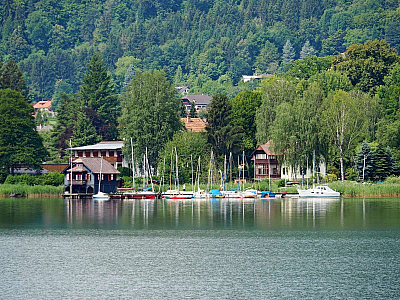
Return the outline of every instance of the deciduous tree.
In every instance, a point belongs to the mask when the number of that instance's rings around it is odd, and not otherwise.
[[[43,146],[41,138],[34,128],[36,128],[33,116],[33,106],[28,103],[21,93],[10,89],[0,90],[0,124],[2,124],[0,131],[0,166],[7,168],[12,175],[15,165],[21,164],[27,167],[38,167],[41,162],[45,159],[48,153]]]
[[[148,147],[149,162],[152,166],[156,164],[160,151],[168,140],[170,140],[175,132],[182,128],[178,115],[179,107],[179,102],[175,97],[175,90],[167,80],[163,71],[154,70],[153,72],[145,72],[137,71],[131,82],[131,86],[122,99],[122,114],[119,120],[119,129],[121,137],[128,141],[132,137],[135,150],[135,156],[140,158]],[[126,147],[125,154],[130,158],[130,147]]]

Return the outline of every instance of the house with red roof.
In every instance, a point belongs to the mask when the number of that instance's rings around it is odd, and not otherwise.
[[[198,133],[199,132],[204,132],[207,124],[208,123],[200,118],[192,118],[188,116],[186,118],[182,118],[180,119],[184,124],[186,129],[189,131]]]
[[[51,101],[40,101],[34,104],[33,103],[34,111],[34,115],[35,117],[39,109],[42,112],[46,111],[50,116],[54,116],[54,112],[51,109]]]

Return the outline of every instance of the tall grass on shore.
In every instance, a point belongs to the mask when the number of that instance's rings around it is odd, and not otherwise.
[[[48,197],[61,196],[63,192],[63,186],[58,186],[40,185],[32,186],[25,184],[0,184],[0,196],[8,196],[11,194],[24,194],[30,197]]]
[[[364,184],[356,182],[348,181],[350,182],[334,182],[328,184],[333,189],[341,193],[341,196],[348,197],[400,197],[400,180],[394,181],[388,180],[382,183],[368,183]]]

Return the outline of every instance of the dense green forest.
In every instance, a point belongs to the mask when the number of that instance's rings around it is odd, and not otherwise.
[[[87,65],[94,53],[99,52],[112,76],[118,92],[122,92],[137,67],[143,70],[163,69],[167,75],[167,79],[177,85],[186,84],[192,88],[191,92],[203,92],[211,94],[224,91],[231,97],[246,88],[234,87],[243,74],[272,73],[284,69],[284,63],[311,54],[325,56],[344,52],[350,45],[376,39],[384,39],[399,51],[400,44],[400,13],[398,0],[189,0],[110,0],[106,1],[90,0],[3,0],[0,12],[0,56],[4,62],[13,59],[24,73],[31,93],[30,101],[53,99],[56,106],[61,93],[71,94],[78,91]]]
[[[46,152],[40,144],[41,154],[32,161],[27,160],[40,143],[35,133],[30,108],[25,113],[26,131],[35,138],[21,146],[11,162],[6,152],[0,153],[0,164],[10,173],[16,164],[37,165],[40,159],[65,161],[70,138],[74,147],[104,140],[123,139],[132,143],[139,158],[148,147],[152,165],[165,165],[161,157],[179,152],[183,170],[192,163],[194,148],[207,162],[213,147],[216,163],[220,164],[229,152],[238,155],[244,150],[248,157],[257,144],[273,140],[275,151],[292,166],[304,169],[314,154],[327,161],[330,174],[342,178],[361,178],[361,172],[366,179],[381,180],[390,175],[400,174],[396,162],[400,162],[400,33],[400,5],[398,0],[377,1],[255,0],[119,1],[102,1],[4,0],[1,7],[0,82],[0,108],[4,109],[4,124],[15,124],[12,101],[34,102],[51,99],[58,112],[53,131],[40,132]],[[208,121],[207,132],[196,136],[189,132],[183,132],[179,117],[182,110],[173,85],[188,85],[192,93],[206,93],[214,97],[205,117]],[[6,130],[0,130],[0,146],[8,150],[15,140]],[[242,83],[241,76],[253,74],[270,74],[260,82]],[[127,143],[124,155],[130,156]],[[195,117],[196,111],[192,108],[190,114]]]

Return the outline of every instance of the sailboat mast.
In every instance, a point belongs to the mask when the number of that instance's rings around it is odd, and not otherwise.
[[[243,152],[243,192],[245,189],[245,179],[244,181],[245,177],[245,161],[244,150]]]
[[[194,192],[194,181],[193,174],[194,176],[193,163],[193,156],[191,153],[191,164],[192,178],[191,177],[192,181],[192,192]]]
[[[102,156],[100,156],[101,162],[100,170],[99,181],[99,186],[98,193],[102,192],[101,191],[101,187],[102,173],[102,160],[103,162]]]
[[[315,173],[314,175],[315,171],[315,149],[313,152],[313,188],[315,188]]]
[[[134,158],[133,145],[133,141],[131,136],[131,151],[132,167],[133,187],[134,191],[136,190],[135,187],[135,172],[134,167],[135,169],[134,162]]]
[[[176,170],[177,184],[177,188],[179,191],[179,178],[178,163],[178,159],[177,150],[175,146],[176,165]]]
[[[72,167],[72,142],[70,138],[70,140],[70,167],[71,171],[70,176],[70,196],[72,200],[72,178],[73,174]]]

